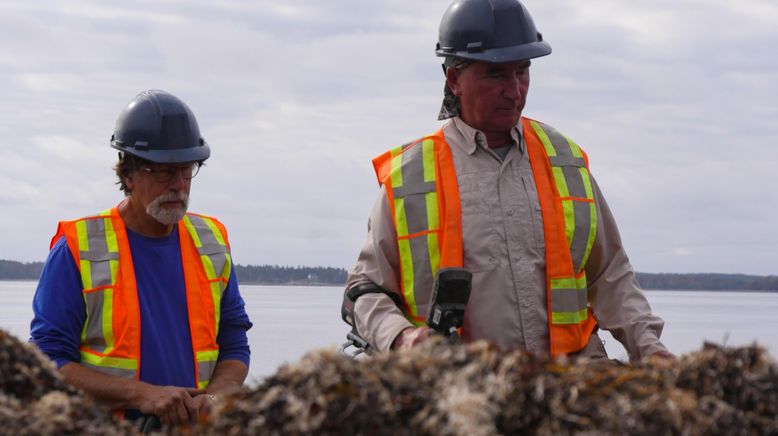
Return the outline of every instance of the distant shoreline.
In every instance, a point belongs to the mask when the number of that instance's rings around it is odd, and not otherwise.
[[[737,274],[703,273],[648,273],[636,272],[636,278],[642,288],[647,290],[700,291],[763,292],[778,292],[778,276],[774,275],[764,276]],[[233,266],[240,283],[244,285],[275,286],[343,286],[347,278],[347,272],[345,268],[314,266],[244,265],[237,264]],[[0,281],[38,281],[44,262],[25,263],[0,259]]]
[[[662,292],[725,292],[741,293],[778,293],[778,290],[760,289],[679,289],[657,288],[652,288],[642,287],[643,291]],[[240,281],[240,286],[269,286],[292,287],[343,287],[345,284],[329,283],[302,283],[298,282],[282,283],[260,282],[244,282]],[[6,279],[0,278],[0,282],[25,282],[36,283],[38,279]]]

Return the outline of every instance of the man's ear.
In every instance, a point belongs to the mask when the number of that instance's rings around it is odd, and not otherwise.
[[[447,83],[452,92],[456,96],[461,96],[461,88],[458,81],[459,75],[461,71],[455,68],[447,67],[445,73]]]
[[[124,177],[124,182],[130,192],[134,189],[134,180],[132,175],[129,175]]]

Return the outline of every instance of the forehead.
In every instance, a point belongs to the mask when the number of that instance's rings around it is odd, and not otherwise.
[[[159,163],[149,162],[145,163],[145,166],[152,169],[173,168],[184,168],[189,167],[197,163],[193,161],[194,162],[172,163]]]
[[[478,62],[474,62],[470,67],[477,71],[502,71],[526,69],[531,65],[531,60],[521,60],[519,61],[510,62],[504,63],[489,63],[480,61]]]

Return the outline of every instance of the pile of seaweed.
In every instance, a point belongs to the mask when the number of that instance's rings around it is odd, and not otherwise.
[[[243,389],[221,398],[212,415],[195,426],[162,430],[172,434],[234,435],[241,434],[402,434],[458,435],[523,434],[535,435],[568,434],[642,434],[726,435],[778,434],[778,367],[763,348],[756,346],[729,348],[706,343],[701,350],[671,361],[650,361],[630,365],[614,361],[579,361],[574,364],[521,351],[505,351],[482,342],[452,346],[433,339],[419,348],[354,360],[328,349],[311,352],[295,363],[286,365],[257,386]],[[33,347],[0,330],[0,433],[43,435],[64,434],[138,434],[129,423],[115,420],[107,410],[64,383],[51,362]]]
[[[575,363],[554,361],[522,351],[503,351],[486,343],[452,346],[433,341],[417,349],[352,360],[330,349],[310,353],[297,362],[282,367],[257,387],[240,391],[223,399],[209,420],[194,431],[198,434],[222,435],[231,434],[411,434],[456,435],[520,434],[541,435],[582,433],[591,434],[732,434],[778,434],[778,370],[764,349],[757,346],[726,348],[710,344],[673,362],[655,361],[629,365],[613,361],[579,361]]]
[[[7,434],[42,435],[86,435],[131,434],[133,429],[126,423],[115,420],[108,410],[96,404],[69,386],[62,380],[52,362],[33,346],[21,342],[0,328],[0,433]]]

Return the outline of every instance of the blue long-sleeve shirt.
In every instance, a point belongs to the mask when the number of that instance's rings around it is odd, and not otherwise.
[[[177,227],[172,234],[158,238],[146,237],[127,230],[137,286],[141,320],[140,380],[151,384],[191,387],[195,384],[194,361],[189,325],[184,277]],[[34,318],[31,323],[31,340],[60,367],[70,362],[80,362],[79,344],[86,317],[86,308],[79,272],[63,236],[51,250],[43,269],[33,301]],[[244,302],[239,292],[237,280],[233,269],[221,301],[221,315],[217,340],[219,347],[219,360],[238,360],[249,366],[250,352],[246,332],[252,325],[244,309]]]

